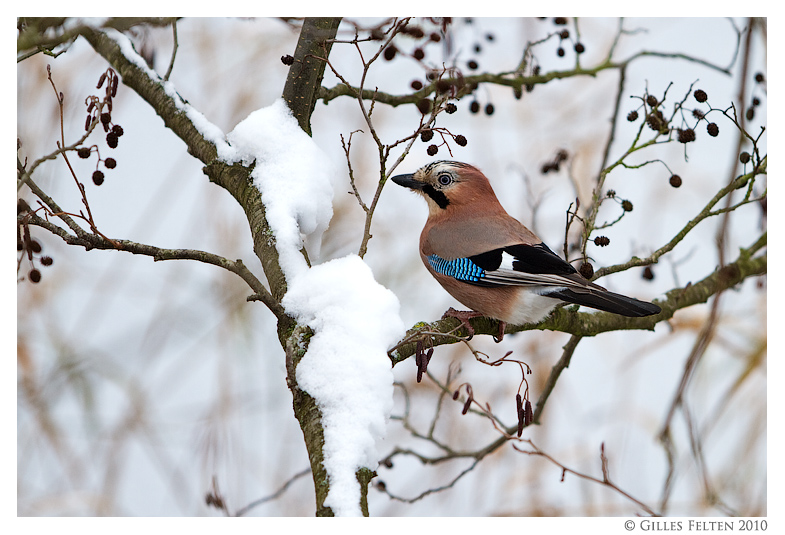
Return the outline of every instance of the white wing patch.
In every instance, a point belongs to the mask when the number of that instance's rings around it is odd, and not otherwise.
[[[513,269],[513,262],[517,259],[513,256],[506,252],[502,252],[502,259],[501,264],[499,268],[499,271],[503,270],[507,270],[512,271]]]

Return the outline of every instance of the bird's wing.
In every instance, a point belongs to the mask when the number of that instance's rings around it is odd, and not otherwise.
[[[482,286],[514,286],[527,287],[536,293],[564,301],[628,316],[644,316],[659,313],[661,309],[656,305],[613,293],[583,278],[572,266],[550,250],[544,243],[530,245],[526,244],[510,245],[467,257],[452,259],[446,259],[432,253],[426,257],[431,268],[436,272],[470,284]]]
[[[573,286],[584,287],[591,284],[580,276],[573,267],[551,251],[546,245],[541,243],[534,245],[517,244],[494,249],[470,256],[456,259],[446,259],[436,254],[427,255],[428,262],[434,271],[468,283],[486,286],[506,286],[511,285],[540,287],[551,289]]]
[[[518,221],[503,212],[476,214],[459,218],[447,216],[443,218],[429,218],[421,237],[422,252],[427,256],[433,253],[443,258],[451,259],[465,257],[470,257],[517,244],[537,244],[542,241]]]

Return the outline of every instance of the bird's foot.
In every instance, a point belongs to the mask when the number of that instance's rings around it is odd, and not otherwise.
[[[483,315],[477,312],[471,311],[459,311],[451,307],[443,314],[442,319],[451,318],[457,319],[461,322],[461,326],[465,328],[468,332],[467,340],[471,340],[475,333],[473,326],[469,322],[469,320],[478,317],[482,317]]]
[[[442,319],[450,317],[460,320],[462,326],[465,327],[469,334],[466,340],[470,340],[474,336],[475,332],[474,328],[469,322],[469,320],[478,317],[485,317],[481,313],[473,311],[459,311],[451,307],[443,314]],[[499,321],[499,328],[498,335],[494,337],[494,341],[498,343],[503,339],[506,326],[506,322]]]

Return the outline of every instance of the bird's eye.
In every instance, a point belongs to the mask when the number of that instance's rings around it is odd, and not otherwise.
[[[451,175],[446,173],[445,173],[438,175],[438,181],[441,185],[446,186],[452,183],[453,179]]]

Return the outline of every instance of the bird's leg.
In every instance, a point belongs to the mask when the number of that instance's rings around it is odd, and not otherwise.
[[[457,319],[461,322],[462,326],[465,327],[469,334],[467,340],[470,340],[474,336],[475,332],[474,328],[469,322],[470,319],[478,317],[483,317],[483,314],[473,311],[459,311],[451,307],[443,314],[442,319],[449,318],[449,317]]]

